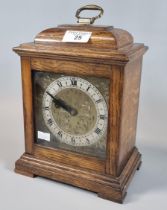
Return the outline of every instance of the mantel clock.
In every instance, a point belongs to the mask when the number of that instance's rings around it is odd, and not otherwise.
[[[92,26],[93,22],[102,15],[103,9],[95,5],[87,5],[77,11],[78,24],[74,25],[59,25],[58,27],[45,30],[38,34],[32,43],[21,44],[13,50],[21,56],[21,64],[23,96],[25,139],[25,152],[16,163],[15,172],[32,177],[37,176],[47,177],[51,179],[69,184],[95,192],[101,197],[117,202],[122,202],[126,194],[128,185],[134,174],[141,164],[141,156],[135,145],[136,128],[138,107],[139,92],[143,55],[148,48],[142,44],[134,44],[132,36],[127,31],[109,26]],[[98,10],[100,15],[90,18],[80,17],[81,10]]]

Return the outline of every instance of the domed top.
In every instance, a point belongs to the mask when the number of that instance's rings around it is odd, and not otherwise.
[[[59,45],[62,43],[63,37],[65,33],[67,30],[78,31],[83,31],[92,32],[91,36],[88,42],[86,43],[75,43],[75,46],[80,46],[97,48],[112,49],[114,50],[122,48],[133,45],[133,38],[131,34],[124,30],[115,28],[111,26],[99,26],[85,25],[79,24],[77,25],[60,25],[56,28],[52,28],[45,30],[41,32],[36,36],[34,40],[35,44],[42,44],[46,45],[49,44],[55,45]]]
[[[78,9],[75,16],[78,20],[79,24],[69,25],[59,25],[58,27],[54,28],[47,29],[39,33],[35,38],[34,42],[21,44],[20,46],[14,48],[14,51],[21,56],[27,56],[32,57],[34,56],[46,58],[62,59],[85,62],[90,62],[108,64],[113,64],[126,65],[126,63],[133,59],[137,56],[142,56],[148,48],[142,44],[136,44],[133,42],[133,38],[131,34],[124,30],[115,28],[111,26],[100,26],[92,25],[96,19],[100,18],[103,14],[103,10],[100,6],[94,5],[87,5]],[[88,38],[86,43],[76,41],[74,44],[74,37],[70,43],[69,40],[64,40],[65,35],[67,31],[73,31],[69,33],[74,35],[76,32],[81,34],[84,32],[91,32]],[[96,11],[100,12],[96,16],[90,17],[81,16],[80,13],[85,10]],[[84,36],[80,36],[81,40]]]
[[[133,43],[133,38],[131,34],[124,30],[115,28],[111,26],[94,26],[87,24],[79,24],[75,25],[59,25],[58,27],[54,28],[47,29],[41,32],[35,37],[34,42],[28,43],[24,43],[19,46],[14,48],[15,52],[22,56],[35,56],[47,58],[48,57],[70,60],[82,61],[99,63],[100,62],[104,64],[118,63],[118,64],[122,65],[126,64],[129,60],[134,59],[136,55],[141,56],[144,54],[147,49],[143,44],[139,44]],[[63,38],[65,34],[68,30],[75,31],[81,31],[92,32],[90,37],[87,43],[83,43],[63,42]]]

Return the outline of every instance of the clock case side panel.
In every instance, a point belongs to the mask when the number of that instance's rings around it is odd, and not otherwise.
[[[24,130],[25,148],[25,153],[23,154],[27,154],[32,155],[33,153],[33,143],[34,135],[33,116],[32,95],[32,87],[31,68],[31,58],[28,56],[22,56],[20,57],[21,61],[21,68],[22,86],[22,90],[23,106]],[[16,161],[15,166],[15,172],[17,173],[31,177],[34,177],[34,174],[31,172],[26,171],[28,170],[21,169],[17,166],[20,159]]]
[[[117,174],[119,175],[122,171],[128,160],[133,153],[134,149],[135,149],[136,137],[137,120],[138,112],[139,99],[140,87],[142,65],[142,63],[143,55],[139,57],[134,59],[133,59],[125,65],[123,73],[123,84],[122,89],[123,87],[121,106],[121,111],[119,141],[119,152],[117,166]]]
[[[135,156],[137,149],[135,146],[136,138],[137,116],[138,112],[139,96],[141,75],[142,65],[142,61],[143,55],[138,57],[134,57],[125,65],[111,65],[111,76],[110,95],[109,128],[109,137],[108,141],[107,152],[106,173],[114,176],[119,177],[121,174],[124,168],[127,164],[130,157]],[[138,151],[138,164],[141,162],[141,156]]]
[[[111,68],[110,81],[111,79],[110,87],[109,114],[109,120],[108,133],[107,150],[106,169],[106,173],[116,177],[117,175],[117,165],[119,154],[119,135],[120,129],[121,109],[121,105],[123,90],[123,71],[124,67],[121,65],[112,65]]]
[[[31,57],[21,56],[21,68],[22,82],[22,86],[23,104],[24,124],[25,145],[25,152],[29,154],[32,154],[33,152],[33,145],[34,133],[33,118],[32,93],[32,85],[31,66]]]

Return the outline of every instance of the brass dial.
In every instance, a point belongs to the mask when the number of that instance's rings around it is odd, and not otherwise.
[[[46,125],[52,134],[60,141],[73,146],[87,146],[95,143],[102,137],[106,130],[107,126],[107,122],[108,114],[106,102],[101,94],[95,86],[86,80],[76,77],[65,76],[57,79],[48,86],[43,96],[43,117]]]

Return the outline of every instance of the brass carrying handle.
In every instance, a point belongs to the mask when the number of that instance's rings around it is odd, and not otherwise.
[[[78,20],[77,23],[84,24],[93,24],[95,20],[99,18],[103,15],[104,11],[100,6],[94,5],[88,5],[84,6],[80,8],[76,11],[76,15],[75,15]],[[80,14],[83,10],[95,10],[100,11],[99,15],[98,15],[94,17],[87,17],[89,18],[85,17],[81,17]]]

